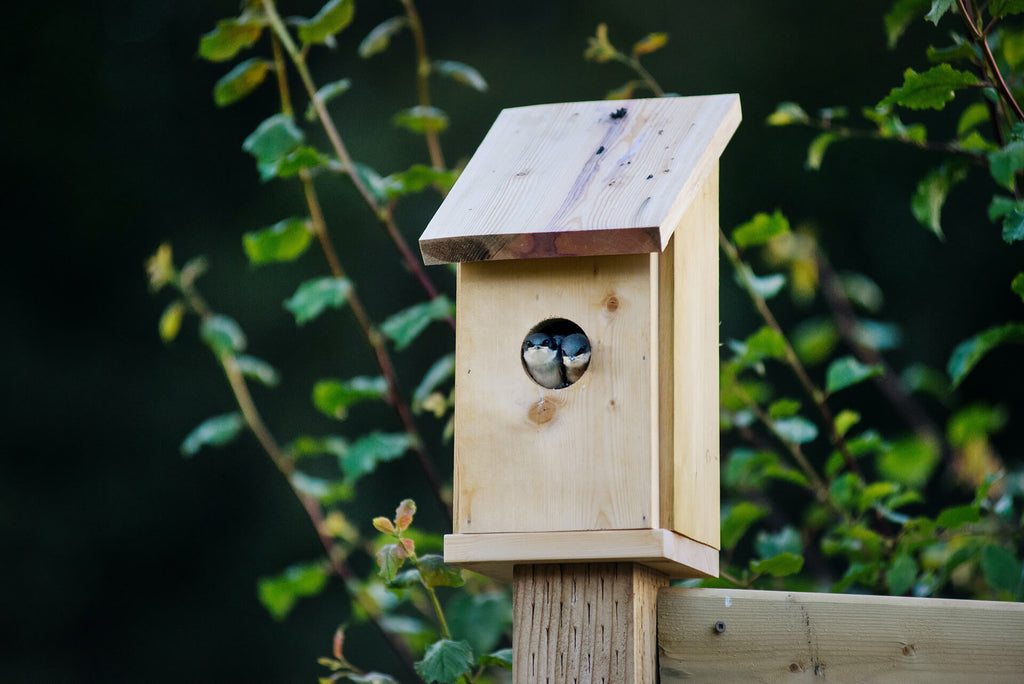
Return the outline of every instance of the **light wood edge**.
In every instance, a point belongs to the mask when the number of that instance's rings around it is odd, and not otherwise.
[[[598,530],[555,532],[462,534],[446,535],[444,539],[444,558],[446,563],[460,567],[506,582],[512,581],[513,566],[523,564],[543,564],[633,562],[652,568],[671,578],[717,577],[719,568],[718,550],[668,530],[658,529]]]

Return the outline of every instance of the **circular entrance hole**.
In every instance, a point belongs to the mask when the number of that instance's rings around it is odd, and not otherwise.
[[[573,384],[581,378],[589,366],[591,355],[590,340],[581,327],[572,321],[562,318],[553,318],[542,321],[528,331],[521,345],[521,358],[524,370],[536,384],[549,389],[561,389]]]

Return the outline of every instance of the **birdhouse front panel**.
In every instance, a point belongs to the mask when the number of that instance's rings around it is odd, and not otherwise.
[[[460,264],[458,282],[459,324],[456,351],[456,456],[455,529],[456,533],[649,528],[658,526],[658,411],[657,256],[643,255],[549,259]],[[530,374],[521,347],[530,332],[560,323],[581,330],[590,344],[590,361],[580,378],[567,386],[544,387]]]

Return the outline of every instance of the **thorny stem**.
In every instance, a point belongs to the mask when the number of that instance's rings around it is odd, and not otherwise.
[[[813,384],[785,334],[767,305],[763,297],[756,292],[749,280],[737,249],[720,229],[720,244],[740,278],[744,288],[759,313],[769,327],[783,339],[785,360],[810,398],[812,399],[828,430],[831,443],[835,446],[842,456],[849,471],[860,476],[860,470],[844,439],[838,432],[833,415],[826,402],[826,395]]]
[[[431,106],[429,91],[429,78],[431,70],[431,63],[427,52],[425,34],[419,15],[413,0],[401,0],[404,8],[415,43],[418,104],[423,107]],[[439,171],[445,169],[445,162],[437,131],[427,130],[425,136],[429,154],[433,168]]]
[[[357,191],[376,216],[388,235],[399,251],[406,266],[415,276],[430,298],[434,299],[439,296],[439,292],[425,272],[424,268],[412,251],[395,223],[390,208],[382,206],[360,177],[344,143],[323,102],[316,94],[316,88],[302,52],[298,49],[277,11],[274,0],[263,0],[263,6],[271,27],[290,57],[299,74],[300,78],[341,166],[352,181]],[[448,317],[449,324],[454,329],[455,323],[453,318]]]
[[[973,41],[981,50],[990,73],[996,82],[997,90],[1002,98],[1013,110],[1018,120],[1024,121],[1024,112],[1014,98],[1003,77],[989,46],[985,35],[979,30],[966,5],[964,0],[957,0],[961,17],[970,34]]]

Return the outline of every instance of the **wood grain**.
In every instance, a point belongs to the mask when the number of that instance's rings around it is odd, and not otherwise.
[[[741,117],[738,95],[564,103],[503,110],[420,239],[420,248],[426,264],[488,260],[646,253],[662,250],[737,127]]]
[[[658,632],[661,684],[687,681],[746,682],[836,681],[849,682],[1024,682],[1024,604],[998,602],[713,589],[664,588],[658,597]],[[714,630],[719,621],[724,631]]]
[[[445,535],[444,556],[446,562],[504,581],[511,581],[515,565],[532,562],[550,564],[611,562],[635,562],[650,567],[671,578],[717,577],[720,559],[716,549],[663,529],[646,530],[611,530],[572,532],[548,532]]]
[[[513,681],[517,684],[647,684],[656,680],[657,664],[656,635],[656,600],[658,589],[668,583],[667,577],[646,567],[630,564],[585,564],[581,565],[524,565],[516,567],[513,585]]]

